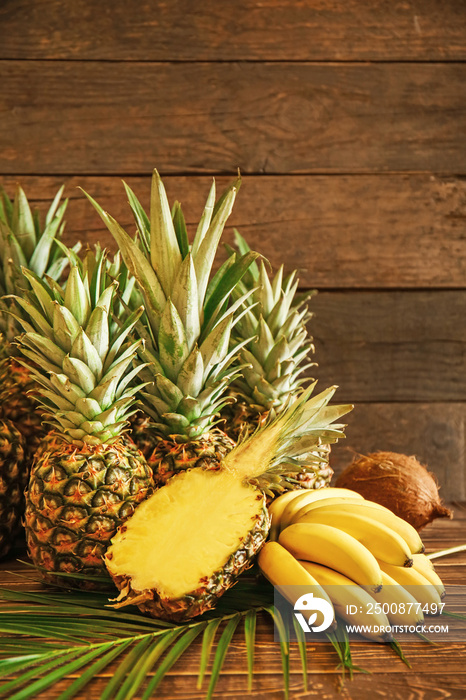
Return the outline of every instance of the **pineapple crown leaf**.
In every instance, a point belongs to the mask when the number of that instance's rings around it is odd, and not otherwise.
[[[107,369],[118,355],[124,343],[138,324],[140,318],[144,312],[144,307],[140,306],[128,315],[122,324],[118,324],[119,328],[118,333],[114,330],[114,338],[113,342],[109,348],[106,359],[104,363],[104,370]],[[145,343],[144,338],[140,338],[140,342],[138,342],[137,348],[139,352],[143,348]]]
[[[192,247],[193,255],[197,255],[200,246],[209,228],[214,210],[215,206],[216,190],[215,180],[213,180],[198,226],[196,232]]]
[[[185,219],[180,202],[176,201],[175,202],[172,208],[172,219],[182,259],[189,253],[189,244],[188,233]]]
[[[94,207],[115,239],[130,272],[136,279],[143,291],[145,299],[145,305],[147,313],[152,315],[156,318],[160,317],[166,302],[166,297],[158,277],[151,264],[139,247],[137,243],[124,230],[113,217],[103,210],[101,206],[87,193],[83,190],[85,195]]]
[[[167,299],[171,294],[172,288],[176,273],[181,263],[181,254],[164,185],[158,172],[154,168],[151,185],[150,218],[150,258],[152,269],[156,272],[163,290]]]
[[[29,259],[33,253],[36,243],[36,229],[34,221],[34,217],[24,191],[18,184],[14,198],[11,222],[11,229],[14,230],[16,239],[24,252],[25,257]]]
[[[134,396],[146,383],[134,387],[134,378],[146,367],[140,363],[134,367],[130,367],[143,343],[141,339],[130,342],[126,340],[144,309],[137,309],[122,323],[111,324],[112,309],[117,283],[106,276],[106,253],[97,250],[94,260],[89,255],[84,265],[72,266],[64,293],[60,298],[61,287],[56,291],[29,271],[31,290],[22,305],[33,323],[18,340],[25,359],[35,363],[31,375],[36,382],[48,415],[52,422],[56,419],[59,430],[64,431],[73,439],[82,439],[82,433],[92,432],[92,440],[117,438],[116,432],[124,416],[125,407],[130,409],[135,400]],[[71,410],[69,419],[56,413],[54,406],[66,413]],[[76,427],[70,430],[70,420]]]
[[[208,294],[204,310],[204,327],[209,327],[210,321],[218,316],[220,311],[226,303],[232,291],[236,286],[250,266],[257,258],[259,254],[255,252],[249,252],[240,258],[233,261],[223,272],[218,278],[214,278],[216,282],[215,286],[208,290]],[[238,308],[245,300],[244,295],[239,303],[230,305],[229,310]]]
[[[299,447],[303,438],[314,437],[314,445],[326,440],[326,430],[330,429],[333,422],[353,409],[352,405],[327,406],[337,387],[332,386],[312,398],[315,381],[276,418],[258,429],[247,439],[242,442],[227,455],[223,461],[224,467],[246,477],[256,477],[290,458],[296,457],[294,445],[296,441]],[[334,426],[339,436],[344,437],[343,433],[339,433],[341,426]]]
[[[188,253],[180,265],[172,290],[172,293],[167,302],[167,306],[173,304],[178,314],[183,327],[187,345],[190,350],[200,336],[201,328],[201,317],[202,313],[201,302],[198,296],[198,287],[196,273],[193,259],[191,253]]]
[[[239,232],[235,227],[234,232],[234,237],[235,243],[239,251],[243,255],[247,254],[251,250],[245,239]],[[255,261],[251,266],[249,270],[249,274],[253,279],[254,283],[257,284],[259,280],[259,266]]]
[[[137,228],[142,240],[143,246],[146,252],[150,252],[150,221],[137,197],[132,189],[131,189],[124,180],[123,183],[134,218]]]
[[[42,279],[32,271],[23,267],[22,270],[24,276],[28,281],[31,287],[32,293],[38,308],[42,308],[44,316],[49,323],[53,323],[53,304],[54,296],[51,288],[44,279]]]
[[[240,255],[235,253],[212,277],[212,266],[221,235],[232,209],[240,183],[240,178],[231,184],[216,202],[215,183],[211,188],[191,248],[188,239],[186,225],[181,205],[177,201],[170,212],[166,191],[158,172],[154,170],[151,182],[150,216],[146,215],[137,197],[128,185],[124,186],[140,237],[140,241],[135,240],[87,194],[89,199],[117,242],[129,271],[135,278],[144,300],[146,314],[135,324],[135,334],[146,342],[138,354],[138,361],[146,363],[141,377],[155,383],[144,393],[154,397],[160,414],[167,399],[160,394],[161,375],[188,399],[191,394],[197,396],[205,389],[216,383],[226,393],[229,384],[238,374],[227,369],[234,359],[230,345],[231,330],[236,322],[235,314],[241,317],[241,307],[254,291],[247,289],[237,298],[233,291],[260,254],[249,250]],[[167,404],[178,405],[182,398]],[[197,420],[190,407],[187,413]]]
[[[14,201],[10,200],[3,188],[1,188],[0,225],[0,278],[6,279],[6,291],[16,294],[24,279],[19,267],[24,266],[41,277],[46,273],[58,277],[68,264],[66,254],[68,250],[60,241],[65,227],[64,216],[69,200],[60,202],[64,189],[64,185],[59,189],[46,215],[44,225],[41,225],[37,211],[32,211],[23,189],[19,185],[16,190]]]
[[[46,226],[41,236],[37,242],[29,262],[29,267],[41,277],[47,270],[51,256],[53,246],[57,236],[62,234],[64,224],[63,219],[68,202],[66,199],[60,207],[55,218],[52,219]]]
[[[159,335],[159,360],[164,370],[165,375],[174,383],[185,361],[189,355],[189,347],[185,327],[173,303],[169,300],[164,310],[160,324]]]
[[[25,320],[24,315],[22,316],[12,310],[17,307],[12,305],[4,310],[5,312],[14,318],[18,325],[18,329],[20,326],[24,331],[29,332],[40,331],[50,339],[53,339],[53,329],[49,323],[37,309],[34,304],[27,299],[23,299],[15,295],[9,295],[3,298],[8,298],[14,300],[15,304],[19,304],[32,322],[32,324]]]
[[[204,236],[194,257],[194,261],[199,287],[199,298],[204,300],[212,267],[220,238],[227,220],[231,213],[236,196],[238,187],[236,182],[229,187],[216,212],[215,210],[209,227]]]

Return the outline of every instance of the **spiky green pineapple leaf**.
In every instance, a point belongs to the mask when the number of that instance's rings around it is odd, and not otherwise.
[[[47,223],[42,235],[38,241],[29,262],[29,268],[42,277],[47,270],[54,242],[61,229],[65,212],[69,201],[65,200],[60,207],[55,218],[53,218]]]
[[[215,180],[213,180],[203,212],[200,220],[197,229],[193,243],[192,250],[193,256],[197,255],[197,253],[206,233],[209,228],[214,210],[215,205],[216,189]]]
[[[226,302],[232,291],[253,262],[259,257],[259,253],[249,252],[233,262],[228,267],[218,279],[216,285],[212,289],[208,289],[209,296],[206,295],[206,303],[204,309],[204,322],[203,320],[204,329],[209,326],[212,318],[217,317],[216,313],[224,307]]]
[[[199,289],[199,298],[201,306],[203,306],[213,262],[225,224],[231,213],[237,192],[238,184],[234,183],[227,190],[224,197],[219,200],[220,205],[214,214],[210,226],[207,230],[196,254],[193,253],[193,257]]]
[[[185,258],[188,254],[190,249],[187,229],[185,220],[181,205],[177,200],[172,207],[172,218],[178,243],[182,258]]]
[[[156,273],[166,297],[170,296],[174,279],[181,262],[181,254],[164,185],[157,170],[154,169],[152,178],[151,191],[150,222],[151,233],[150,240],[150,256],[152,267]]]
[[[234,231],[234,235],[235,243],[241,255],[248,253],[251,249],[246,241],[236,228],[232,230]],[[248,274],[252,279],[256,284],[259,277],[259,267],[256,262],[251,265],[251,267],[248,272]],[[250,286],[255,286],[255,284],[251,284]]]
[[[144,247],[147,253],[150,251],[150,222],[139,200],[131,188],[123,181],[124,188],[128,196],[128,200],[135,219],[136,225]]]
[[[134,276],[144,291],[146,297],[145,301],[146,311],[152,318],[157,319],[159,318],[166,301],[166,297],[158,277],[149,261],[140,249],[138,245],[124,230],[113,217],[103,210],[101,206],[87,193],[83,191],[87,198],[92,204],[114,237],[122,254],[124,261],[132,276]]]

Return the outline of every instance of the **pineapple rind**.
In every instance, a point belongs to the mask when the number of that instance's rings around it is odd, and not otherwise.
[[[198,438],[187,442],[179,442],[175,439],[165,439],[154,436],[154,445],[147,458],[148,463],[153,471],[155,484],[162,487],[171,477],[180,472],[188,469],[206,467],[213,468],[220,463],[229,452],[234,448],[235,444],[226,434],[219,430],[214,429]]]
[[[152,473],[141,454],[133,443],[127,439],[108,445],[89,445],[79,448],[61,438],[50,436],[42,445],[32,470],[26,500],[25,526],[29,553],[36,566],[47,571],[85,574],[92,576],[108,576],[102,558],[118,527],[133,514],[135,507],[152,492]],[[63,579],[44,573],[44,579],[73,585],[72,579]]]
[[[253,527],[241,543],[240,547],[230,555],[224,566],[205,579],[199,587],[189,593],[177,598],[161,597],[156,590],[149,590],[139,591],[132,588],[131,577],[124,575],[116,575],[109,569],[113,580],[120,591],[120,595],[116,600],[115,607],[120,608],[129,605],[137,605],[141,611],[153,617],[176,622],[183,622],[212,609],[225,591],[233,585],[239,575],[252,566],[256,555],[266,540],[270,527],[270,517],[263,499],[261,510]]]
[[[35,384],[28,369],[22,366],[13,356],[0,363],[0,417],[12,421],[25,439],[24,447],[29,457],[33,455],[46,431],[42,426],[42,420],[37,403],[28,392],[35,390]]]
[[[9,551],[20,528],[20,522],[24,509],[24,490],[28,477],[28,471],[24,463],[23,437],[12,422],[4,419],[0,419],[0,558],[5,556]]]

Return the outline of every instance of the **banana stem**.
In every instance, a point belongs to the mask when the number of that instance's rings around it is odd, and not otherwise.
[[[466,551],[466,544],[456,546],[428,554],[427,557],[432,560],[435,559],[459,552]]]

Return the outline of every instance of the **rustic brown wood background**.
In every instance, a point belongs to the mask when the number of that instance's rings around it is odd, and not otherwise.
[[[357,403],[347,429],[347,439],[332,452],[337,471],[350,461],[353,453],[386,448],[415,454],[436,473],[448,500],[466,498],[464,425],[466,406],[466,3],[456,0],[270,0],[204,1],[52,0],[0,0],[0,178],[11,195],[19,180],[30,198],[43,209],[63,181],[70,199],[67,238],[112,243],[77,186],[82,185],[125,225],[132,225],[120,180],[125,177],[147,203],[151,168],[157,167],[165,178],[170,197],[181,199],[190,224],[197,220],[213,174],[225,185],[240,167],[244,181],[226,237],[235,225],[273,264],[299,269],[302,287],[319,289],[310,330],[315,337],[320,385],[339,384],[338,399]]]

